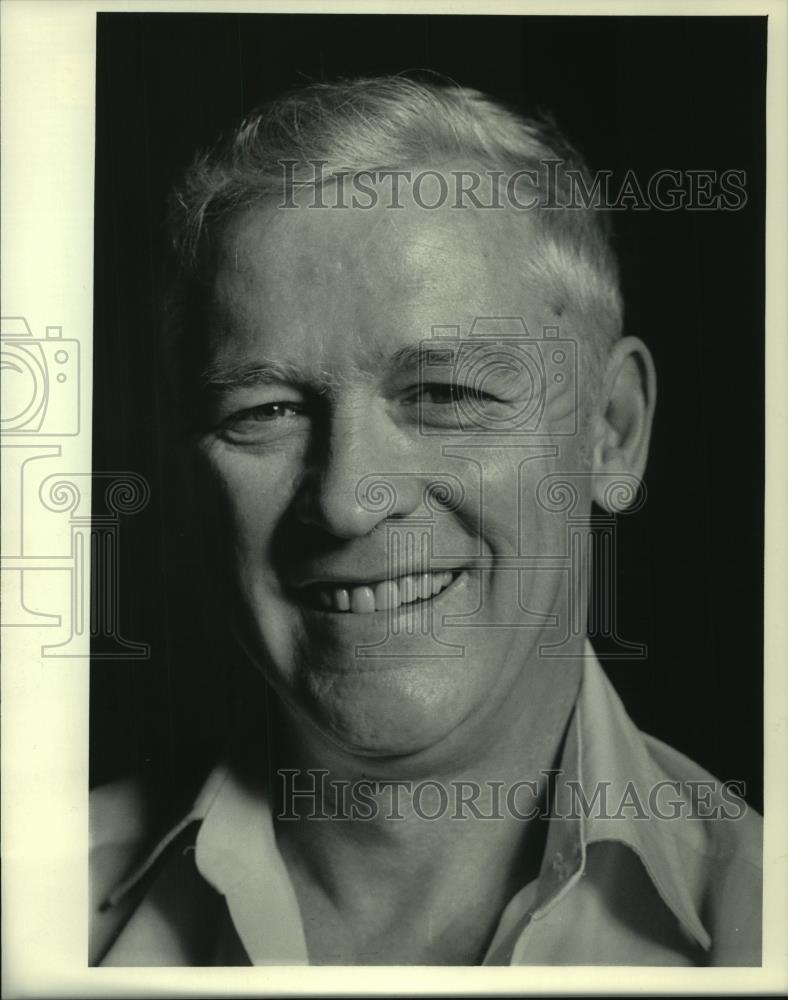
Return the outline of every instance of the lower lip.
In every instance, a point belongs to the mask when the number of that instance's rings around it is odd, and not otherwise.
[[[437,594],[428,599],[419,599],[406,603],[402,603],[395,608],[384,608],[366,613],[355,613],[348,611],[338,611],[299,601],[301,607],[310,612],[337,620],[343,620],[372,621],[381,616],[388,616],[405,614],[436,605],[448,594],[455,590],[460,582],[466,578],[467,574],[465,570],[460,570],[449,585]]]

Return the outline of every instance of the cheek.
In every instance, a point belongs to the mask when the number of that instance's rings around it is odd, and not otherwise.
[[[242,559],[250,551],[260,552],[262,543],[271,535],[278,521],[291,502],[296,486],[296,480],[291,470],[291,463],[282,455],[265,456],[236,452],[217,444],[203,451],[200,464],[200,478],[204,490],[202,494],[211,515],[213,533],[233,545]]]
[[[588,516],[591,504],[591,478],[587,471],[581,439],[572,437],[564,439],[557,438],[537,444],[494,449],[487,453],[483,462],[478,462],[473,488],[467,489],[461,516],[469,533],[481,536],[485,545],[493,554],[526,557],[535,554],[565,556],[568,519]],[[466,471],[465,482],[470,478]]]
[[[508,448],[494,448],[485,452],[483,460],[476,460],[472,475],[464,469],[465,499],[459,514],[468,533],[475,538],[480,538],[485,548],[492,554],[502,556],[526,555],[544,535],[555,536],[565,521],[553,517],[545,517],[546,512],[536,499],[537,486],[556,469],[555,465],[544,455],[551,445],[514,445]]]

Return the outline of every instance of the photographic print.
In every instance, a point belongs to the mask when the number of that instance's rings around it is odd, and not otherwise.
[[[671,990],[681,969],[765,972],[764,837],[765,574],[771,558],[767,538],[767,49],[773,24],[763,11],[546,13],[443,9],[409,12],[391,9],[96,10],[94,90],[85,95],[75,55],[55,63],[57,103],[92,104],[92,185],[90,331],[3,296],[4,468],[16,484],[3,552],[5,636],[32,636],[43,677],[80,673],[85,733],[79,782],[89,836],[81,842],[83,974],[122,988],[144,980],[183,990],[196,970],[216,995],[231,995],[250,969],[341,967],[348,977],[394,968],[419,990],[419,970],[487,975],[471,988],[505,988],[521,965],[566,977],[581,969],[612,972],[621,989],[642,973]],[[69,461],[77,442],[89,447],[88,464]]]

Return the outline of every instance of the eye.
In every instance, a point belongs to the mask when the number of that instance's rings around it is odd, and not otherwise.
[[[409,407],[423,430],[431,428],[470,433],[495,426],[511,406],[505,399],[473,384],[448,381],[442,382],[434,381],[421,383],[410,388],[402,399],[403,406]]]
[[[288,434],[302,432],[308,425],[308,416],[303,403],[287,401],[272,401],[241,410],[226,418],[221,424],[220,432],[226,439],[236,443],[262,443],[274,440]]]
[[[272,402],[249,408],[232,419],[237,420],[248,420],[252,422],[267,422],[282,419],[300,414],[300,407],[296,404],[281,402]]]
[[[498,402],[497,397],[471,386],[453,383],[424,383],[416,390],[419,402],[437,405],[455,405],[467,402],[482,405],[486,402]]]

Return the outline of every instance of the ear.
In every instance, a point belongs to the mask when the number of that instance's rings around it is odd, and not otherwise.
[[[613,514],[612,499],[618,492],[609,490],[611,480],[617,475],[642,479],[646,464],[656,397],[656,376],[652,357],[646,345],[636,337],[625,337],[615,344],[609,355],[603,380],[602,392],[597,404],[592,430],[593,500]]]

